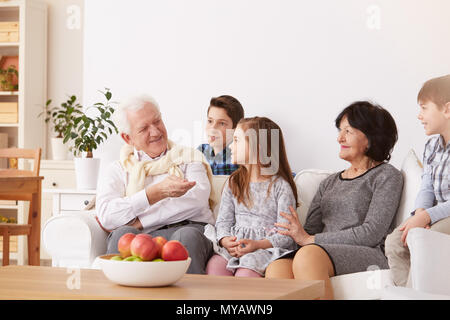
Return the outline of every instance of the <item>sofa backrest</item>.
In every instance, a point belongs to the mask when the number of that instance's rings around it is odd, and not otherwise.
[[[320,183],[332,173],[331,171],[322,170],[316,169],[305,169],[307,170],[302,170],[295,175],[294,182],[296,183],[299,207],[297,209],[298,217],[303,226],[305,223],[307,214],[312,201],[315,195],[318,190]]]
[[[223,188],[229,176],[230,175],[214,175],[212,181],[212,189],[214,190],[213,199],[215,203],[215,207],[213,208],[212,209],[214,216],[215,220],[217,217],[218,212],[220,205],[220,201],[222,194]]]
[[[416,155],[412,148],[407,154],[402,164],[401,171],[404,179],[404,183],[402,195],[398,211],[396,217],[396,226],[400,225],[404,221],[411,216],[411,212],[415,209],[414,206],[415,200],[420,189],[421,182],[423,171],[423,167],[421,162]]]
[[[414,202],[420,188],[421,176],[423,171],[421,163],[412,148],[408,153],[403,162],[401,170],[404,178],[404,185],[400,204],[395,219],[395,225],[397,226],[409,217],[411,212],[414,208]],[[297,189],[299,206],[297,209],[298,216],[303,225],[305,222],[308,211],[313,198],[316,193],[321,182],[333,172],[324,170],[314,169],[306,169],[297,173],[294,179]],[[223,175],[214,175],[213,180],[214,198],[216,205],[213,209],[214,216],[216,219],[220,205],[220,200],[224,185],[229,176]]]

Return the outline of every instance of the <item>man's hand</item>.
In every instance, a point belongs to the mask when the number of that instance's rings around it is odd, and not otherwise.
[[[190,189],[195,186],[196,182],[194,181],[191,182],[172,175],[170,175],[160,182],[156,184],[147,186],[145,190],[149,203],[153,204],[163,199],[170,197],[179,197],[184,195]]]
[[[130,225],[130,223],[126,225],[128,225],[131,226],[139,230],[142,230],[143,228],[143,227],[139,219],[140,218],[136,218]]]
[[[403,231],[401,239],[402,242],[405,247],[407,246],[407,242],[406,241],[407,235],[410,229],[419,227],[420,228],[424,228],[429,229],[430,227],[431,219],[429,215],[425,209],[421,208],[420,208],[415,211],[415,215],[406,220],[399,230]]]
[[[238,239],[234,236],[228,236],[221,239],[220,238],[219,244],[227,250],[231,256],[236,256],[237,254],[236,248],[240,245],[239,244],[236,240]]]

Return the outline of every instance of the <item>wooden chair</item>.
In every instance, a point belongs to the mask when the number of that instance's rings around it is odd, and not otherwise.
[[[0,236],[3,236],[3,266],[9,265],[9,254],[10,236],[15,235],[26,235],[28,242],[28,263],[31,265],[39,265],[40,235],[40,210],[33,211],[33,207],[40,206],[40,194],[41,190],[39,182],[38,196],[33,197],[33,193],[26,193],[27,187],[23,184],[11,183],[11,193],[8,191],[0,193],[0,200],[9,200],[30,201],[30,206],[27,224],[5,223],[0,223]],[[7,149],[0,149],[0,158],[34,159],[33,170],[0,169],[1,176],[6,176],[12,180],[16,177],[38,177],[40,168],[41,148],[33,149],[27,149],[9,148]],[[38,202],[32,205],[31,201]]]

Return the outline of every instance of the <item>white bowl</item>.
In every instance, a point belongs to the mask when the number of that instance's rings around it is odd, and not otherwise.
[[[158,262],[146,261],[139,262],[133,261],[122,261],[110,260],[111,257],[118,255],[119,254],[109,254],[105,255],[99,256],[99,260],[101,268],[106,277],[113,282],[121,285],[141,287],[154,287],[171,285],[180,279],[186,272],[191,262],[191,258],[189,256],[187,260],[173,261],[162,261]]]

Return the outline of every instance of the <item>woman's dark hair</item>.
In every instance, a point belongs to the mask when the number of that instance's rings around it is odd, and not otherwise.
[[[376,161],[389,161],[391,157],[391,153],[398,137],[397,127],[395,121],[389,112],[379,105],[373,104],[367,101],[357,101],[345,108],[337,117],[335,121],[335,125],[339,129],[342,120],[345,116],[351,127],[355,128],[364,133],[368,140],[368,148],[365,154],[370,158]]]
[[[210,106],[208,107],[207,114],[208,114],[211,107],[215,107],[222,108],[226,111],[227,115],[232,119],[233,125],[233,129],[236,128],[237,124],[244,116],[244,110],[240,102],[235,98],[231,96],[227,95],[223,95],[218,97],[213,97],[210,101]]]

